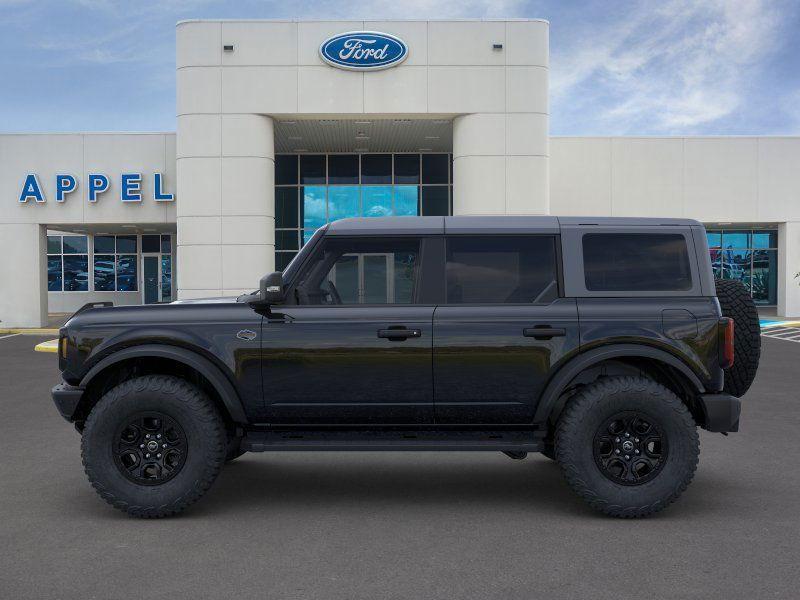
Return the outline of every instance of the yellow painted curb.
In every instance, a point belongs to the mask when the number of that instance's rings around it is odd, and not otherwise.
[[[58,353],[58,339],[54,339],[37,344],[33,349],[38,352],[54,353]]]
[[[15,334],[44,335],[59,335],[59,329],[51,328],[8,328],[6,329],[0,328],[0,335]]]

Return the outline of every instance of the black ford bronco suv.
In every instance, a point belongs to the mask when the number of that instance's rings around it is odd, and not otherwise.
[[[691,482],[699,458],[698,428],[725,433],[739,430],[740,400],[755,376],[760,354],[759,320],[750,297],[738,281],[714,281],[704,227],[696,221],[671,219],[518,217],[402,217],[340,220],[318,230],[283,272],[265,275],[257,292],[237,297],[130,307],[86,305],[59,332],[59,365],[64,382],[51,392],[59,412],[82,433],[82,458],[88,478],[102,499],[134,516],[161,517],[181,512],[208,491],[224,463],[248,451],[311,450],[422,450],[499,451],[516,460],[537,451],[558,462],[569,485],[594,508],[612,516],[637,517],[657,512],[675,500]]]

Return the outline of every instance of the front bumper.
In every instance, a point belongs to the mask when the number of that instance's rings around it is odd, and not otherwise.
[[[704,394],[700,396],[701,405],[703,410],[705,419],[703,429],[713,432],[737,432],[739,429],[739,423],[741,408],[741,399],[727,394],[720,393],[716,394]]]
[[[53,387],[51,392],[53,400],[62,417],[71,422],[74,421],[74,417],[81,399],[84,392],[83,388],[71,386],[65,383],[61,383]]]

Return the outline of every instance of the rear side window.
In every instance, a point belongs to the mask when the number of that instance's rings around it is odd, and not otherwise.
[[[595,233],[583,235],[583,254],[586,288],[590,291],[685,291],[692,288],[691,272],[686,240],[682,234],[620,233]]]
[[[455,236],[447,238],[446,265],[447,300],[448,304],[489,303],[539,303],[550,302],[558,296],[555,242],[554,236]]]

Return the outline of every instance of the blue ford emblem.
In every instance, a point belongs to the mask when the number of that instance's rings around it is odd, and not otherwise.
[[[320,47],[320,54],[323,60],[334,67],[353,70],[378,70],[394,66],[400,63],[407,57],[408,47],[402,40],[390,34],[368,31],[359,31],[340,34],[330,38],[323,42]]]

